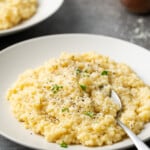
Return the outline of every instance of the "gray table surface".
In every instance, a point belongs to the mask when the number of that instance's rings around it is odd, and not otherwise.
[[[98,34],[110,36],[126,40],[139,45],[148,49],[150,49],[150,15],[136,15],[128,12],[121,4],[119,0],[66,0],[62,6],[53,16],[49,18],[45,21],[29,29],[16,34],[11,35],[3,37],[0,37],[0,51],[6,47],[18,42],[35,37],[46,35],[58,34],[65,33],[85,33]],[[8,140],[1,136],[0,137],[0,150],[32,150],[15,143]],[[127,150],[136,150],[135,146]],[[150,140],[146,142],[150,147]]]

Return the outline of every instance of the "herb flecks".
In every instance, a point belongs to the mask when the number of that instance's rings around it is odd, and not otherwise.
[[[66,148],[69,146],[63,141],[60,145],[61,147]]]
[[[86,91],[87,88],[86,85],[80,84],[80,88],[84,91]]]
[[[56,94],[59,90],[63,88],[64,87],[56,84],[54,85],[53,85],[51,89],[54,94]]]
[[[82,72],[79,68],[76,70],[76,74],[78,75]]]
[[[62,108],[62,112],[67,112],[65,111],[69,112],[69,108],[65,107],[66,108]]]
[[[84,112],[84,114],[92,118],[94,117],[94,112],[89,112],[91,111],[87,112]]]
[[[86,69],[83,73],[83,77],[89,77],[90,75],[88,71]]]
[[[108,75],[108,72],[109,71],[105,70],[101,72],[101,75]]]

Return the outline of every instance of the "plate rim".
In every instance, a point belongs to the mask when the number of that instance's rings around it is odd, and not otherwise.
[[[42,35],[37,37],[32,37],[28,39],[20,41],[5,47],[6,48],[4,48],[0,50],[0,54],[16,46],[18,46],[24,44],[29,43],[33,41],[44,40],[42,39],[52,38],[56,38],[57,36],[61,37],[62,36],[77,36],[75,37],[79,36],[83,36],[81,37],[87,36],[103,38],[111,40],[115,40],[129,45],[134,46],[138,48],[143,49],[141,50],[149,54],[150,54],[150,49],[148,49],[137,44],[133,43],[130,42],[130,41],[123,39],[111,36],[103,35],[99,34],[85,33],[59,33],[61,34],[57,33],[59,34],[46,35]],[[142,51],[140,50],[138,49],[138,51]],[[63,1],[65,0],[61,0]]]

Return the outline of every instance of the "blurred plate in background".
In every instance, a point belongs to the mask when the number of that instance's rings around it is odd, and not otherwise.
[[[55,13],[59,8],[62,5],[63,1],[64,0],[38,0],[38,8],[36,14],[34,15],[30,18],[25,21],[24,21],[21,23],[9,29],[4,30],[0,30],[0,36],[2,36],[15,33],[33,26],[34,25],[35,25],[43,21]]]

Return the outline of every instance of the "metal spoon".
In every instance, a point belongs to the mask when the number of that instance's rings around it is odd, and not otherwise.
[[[150,148],[141,140],[124,124],[118,119],[120,112],[121,114],[122,108],[122,104],[120,99],[116,92],[112,90],[111,93],[111,97],[114,101],[114,102],[120,106],[120,109],[117,116],[117,123],[121,126],[131,139],[137,148],[139,150],[150,150]]]

